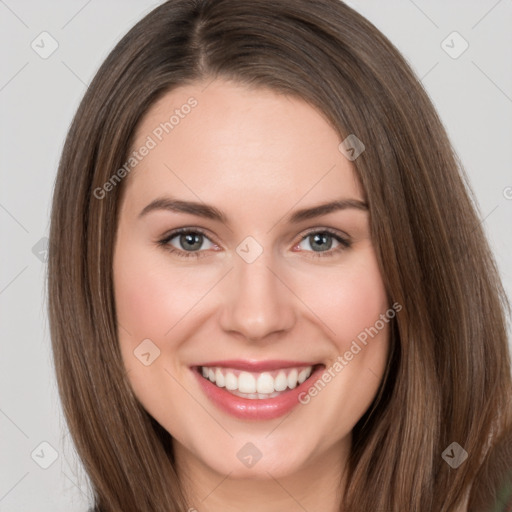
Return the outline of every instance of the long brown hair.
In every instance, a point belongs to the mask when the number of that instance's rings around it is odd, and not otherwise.
[[[142,407],[131,390],[120,356],[112,278],[112,259],[123,180],[101,199],[94,194],[126,161],[138,122],[151,105],[168,91],[185,84],[219,77],[300,97],[322,112],[342,139],[355,133],[367,150],[353,162],[369,203],[372,237],[388,295],[404,307],[392,324],[389,363],[378,396],[354,429],[344,506],[346,511],[450,511],[459,509],[466,501],[492,443],[509,427],[511,379],[505,315],[510,309],[477,214],[476,203],[442,125],[425,91],[398,50],[367,20],[338,0],[169,0],[137,23],[112,51],[92,81],[69,130],[56,179],[51,222],[49,265],[49,314],[55,366],[63,409],[78,453],[92,483],[96,511],[187,511],[174,463],[170,436]],[[455,441],[469,453],[467,460],[455,470],[442,459],[442,452]]]

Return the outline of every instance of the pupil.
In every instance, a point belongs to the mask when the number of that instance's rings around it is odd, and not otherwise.
[[[332,245],[332,240],[328,234],[317,234],[319,233],[312,235],[315,243],[326,244],[329,239],[331,243],[329,243],[327,247],[324,247],[325,250],[329,250]],[[312,244],[313,249],[314,248],[314,244]]]
[[[197,250],[200,248],[202,240],[201,239],[202,235],[200,234],[184,234],[186,235],[181,235],[181,239],[180,241],[182,245],[182,246],[187,247],[187,243],[188,244],[188,248],[193,250]],[[195,245],[197,247],[192,247]]]

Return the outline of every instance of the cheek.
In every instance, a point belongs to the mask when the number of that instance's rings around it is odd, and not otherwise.
[[[117,254],[114,260],[114,287],[118,319],[122,326],[136,338],[149,338],[162,339],[171,328],[184,317],[204,294],[208,284],[211,279],[202,272],[192,272],[188,269],[181,269],[175,268],[169,272],[170,264],[163,253],[138,247],[134,246]]]
[[[369,255],[366,257],[361,257],[357,263],[330,269],[330,273],[323,273],[308,280],[303,293],[312,309],[320,319],[328,328],[340,352],[346,350],[347,345],[367,328],[371,327],[388,308],[388,301],[383,282],[375,259]]]
[[[370,406],[375,397],[385,371],[389,347],[389,323],[395,312],[389,317],[385,316],[390,309],[384,284],[373,251],[358,253],[357,257],[343,265],[330,269],[329,275],[317,275],[315,280],[311,279],[304,289],[304,294],[309,289],[308,300],[315,312],[329,329],[329,334],[334,350],[324,373],[318,383],[312,384],[302,402],[311,408],[310,413],[317,423],[325,425],[326,438],[339,438],[347,434]]]
[[[189,298],[184,297],[183,283],[179,271],[170,273],[163,257],[153,250],[149,250],[141,244],[132,244],[120,237],[114,257],[114,288],[120,347],[124,365],[128,373],[131,386],[137,398],[149,413],[160,420],[161,411],[166,410],[162,395],[154,390],[164,390],[178,402],[182,395],[179,386],[170,375],[175,373],[164,349],[166,345],[166,334],[185,314],[184,309]],[[138,348],[142,341],[149,339],[155,344],[145,345],[144,352],[149,352],[151,358],[156,354],[154,345],[159,349],[158,357],[147,366],[135,355],[143,352]]]

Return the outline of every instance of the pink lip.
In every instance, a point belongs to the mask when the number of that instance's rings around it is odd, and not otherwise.
[[[313,366],[319,363],[311,362],[307,362],[279,360],[254,361],[248,360],[225,360],[221,361],[207,362],[196,365],[196,366],[213,367],[220,367],[229,368],[253,372],[271,371],[286,368],[298,367]]]
[[[201,375],[199,365],[191,368],[205,394],[217,407],[231,415],[243,420],[269,420],[277,418],[286,414],[299,404],[299,395],[309,389],[324,371],[325,365],[318,365],[309,378],[297,387],[291,390],[289,389],[276,397],[268,399],[247,399],[233,395],[224,388],[220,388]],[[233,361],[229,361],[230,364],[222,365],[227,367],[234,368],[247,369],[247,367],[232,366]],[[258,367],[265,366],[265,370],[271,369],[266,363],[275,363],[274,361],[260,364]],[[302,363],[299,364],[295,362],[292,366],[309,366]],[[214,364],[210,363],[211,366],[222,366],[217,363]],[[254,365],[249,364],[250,368],[254,369]],[[283,366],[279,366],[276,368],[283,368]],[[271,368],[275,369],[275,365]]]

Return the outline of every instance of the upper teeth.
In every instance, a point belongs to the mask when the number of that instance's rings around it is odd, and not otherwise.
[[[293,389],[299,384],[303,383],[311,374],[313,367],[308,365],[308,367],[292,368],[283,369],[271,372],[256,373],[225,368],[213,367],[202,367],[202,375],[220,388],[225,387],[227,390],[250,394],[252,393],[267,394],[284,391],[287,387]]]

